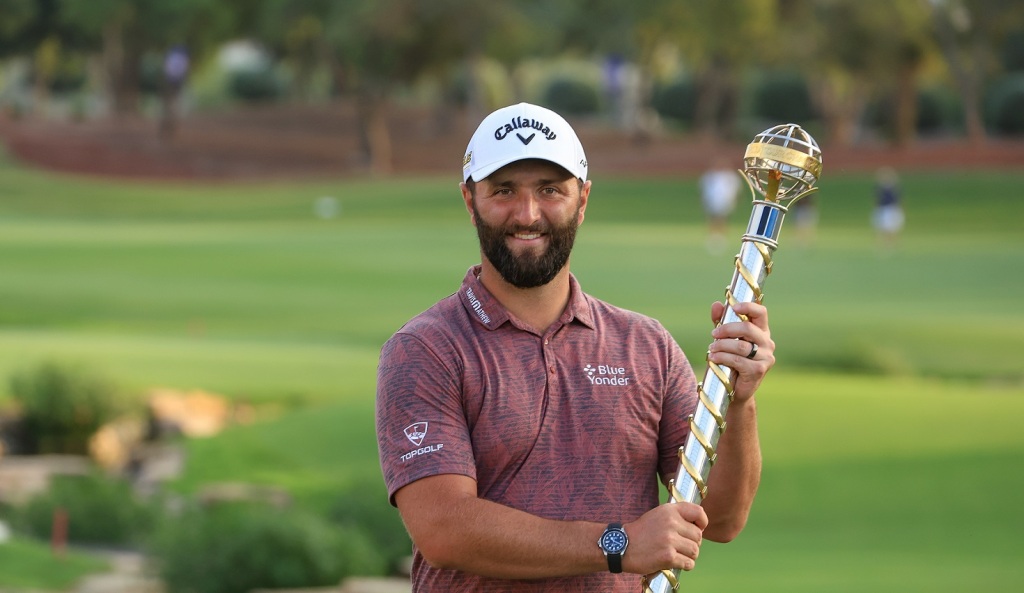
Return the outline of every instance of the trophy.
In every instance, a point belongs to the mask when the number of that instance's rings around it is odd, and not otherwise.
[[[719,325],[747,319],[732,309],[738,302],[762,302],[764,281],[772,269],[772,254],[778,246],[778,236],[785,214],[794,202],[817,191],[816,184],[822,168],[821,151],[812,137],[796,124],[784,124],[769,129],[757,135],[747,147],[741,173],[750,187],[753,199],[753,211],[739,253],[735,258],[735,272],[725,292],[726,308]],[[680,469],[669,485],[670,503],[683,501],[700,504],[707,493],[707,478],[716,459],[716,446],[726,426],[725,416],[733,396],[732,369],[709,361],[703,380],[697,386],[699,400],[694,414],[688,417],[690,432],[685,444],[679,451]],[[643,593],[665,593],[678,590],[678,571],[666,569],[643,581]]]

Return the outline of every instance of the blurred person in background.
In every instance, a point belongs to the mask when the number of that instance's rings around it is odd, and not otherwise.
[[[818,209],[816,195],[810,195],[797,200],[790,209],[790,214],[793,218],[796,231],[796,237],[799,245],[805,247],[812,245],[816,238],[816,229],[818,222]]]
[[[896,246],[901,231],[904,225],[905,217],[901,202],[898,173],[890,167],[884,167],[877,170],[875,187],[876,201],[872,216],[872,224],[878,236],[879,244],[884,251],[889,251]]]
[[[173,137],[176,131],[181,109],[180,103],[181,95],[189,73],[190,62],[187,50],[184,45],[175,45],[165,53],[163,68],[164,79],[162,87],[163,95],[163,109],[160,124],[160,130],[162,137],[169,138]]]
[[[721,254],[726,246],[727,242],[725,234],[729,216],[735,208],[741,180],[737,171],[728,167],[727,162],[721,158],[717,158],[710,169],[703,173],[699,180],[701,200],[705,212],[708,228],[707,247],[709,254]]]
[[[573,128],[554,111],[524,103],[497,110],[482,121],[465,152],[461,194],[480,243],[481,262],[468,270],[458,291],[406,323],[382,347],[378,370],[376,424],[381,465],[391,502],[397,507],[413,541],[412,579],[414,592],[544,592],[589,591],[637,593],[643,575],[670,568],[692,570],[703,540],[730,541],[744,528],[759,483],[761,464],[754,393],[776,359],[764,306],[741,302],[734,309],[748,319],[714,328],[708,359],[736,370],[735,391],[703,504],[660,504],[659,477],[664,484],[679,470],[677,451],[685,442],[698,399],[696,378],[681,348],[658,320],[613,306],[583,292],[569,269],[569,256],[592,195],[586,156]],[[712,303],[712,322],[721,318],[726,307]]]

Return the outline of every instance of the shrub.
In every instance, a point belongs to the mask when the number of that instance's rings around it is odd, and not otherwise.
[[[1024,134],[1024,74],[1014,74],[1003,78],[994,84],[987,96],[985,113],[987,122],[991,130],[998,134],[1009,135],[1017,135]]]
[[[916,131],[923,134],[935,134],[959,128],[963,117],[963,112],[959,97],[954,93],[941,87],[932,87],[917,91],[917,111],[915,125]],[[863,115],[863,123],[868,127],[873,128],[887,135],[892,135],[895,129],[896,99],[892,93],[881,96],[868,104]]]
[[[159,94],[162,88],[164,75],[163,68],[163,61],[158,53],[146,53],[140,62],[138,80],[139,90],[144,93],[155,94]]]
[[[87,79],[87,69],[86,60],[83,56],[72,53],[58,51],[54,53],[47,53],[49,60],[45,60],[41,71],[37,62],[29,72],[29,82],[33,85],[38,84],[40,76],[44,76],[47,88],[54,94],[68,94],[84,89]],[[44,42],[45,46],[49,42]]]
[[[555,80],[548,86],[544,94],[544,102],[545,106],[559,113],[571,115],[587,115],[596,113],[600,108],[600,100],[598,92],[593,86],[581,81],[563,78]]]
[[[342,494],[330,512],[329,518],[344,531],[360,531],[366,534],[374,548],[379,552],[390,570],[396,570],[402,560],[411,554],[411,542],[397,509],[390,504],[384,488],[368,488],[364,486],[352,488]]]
[[[470,87],[472,83],[469,73],[466,68],[460,67],[450,72],[447,80],[443,87],[443,96],[446,101],[452,105],[461,107],[465,107],[469,104],[471,92]]]
[[[81,90],[85,87],[87,76],[85,59],[79,56],[67,56],[62,59],[52,77],[49,84],[49,88],[53,93],[60,94],[70,93]]]
[[[807,84],[802,75],[791,72],[783,72],[769,75],[756,86],[753,92],[753,111],[755,115],[771,121],[786,122],[804,122],[817,118]]]
[[[286,91],[284,82],[272,67],[260,67],[237,70],[231,73],[228,82],[229,93],[234,97],[246,102],[266,102],[275,100],[283,96]]]
[[[920,91],[918,96],[917,131],[927,134],[941,132],[958,126],[963,117],[959,99],[954,93],[942,88],[928,88]]]
[[[1024,71],[1024,30],[1018,30],[1007,35],[1003,45],[1001,56],[1004,69],[1009,72],[1017,72]]]
[[[884,95],[875,98],[867,103],[862,114],[862,124],[866,127],[880,132],[886,135],[891,135],[894,124],[894,98],[890,95]]]
[[[99,427],[119,414],[124,407],[115,387],[107,380],[81,367],[45,362],[35,368],[17,372],[11,378],[10,387],[13,398],[21,407],[28,449],[42,453],[86,454],[89,438]]]
[[[50,537],[55,509],[61,508],[66,511],[68,519],[68,541],[74,543],[115,545],[138,544],[150,533],[157,520],[157,511],[136,499],[130,485],[124,480],[99,475],[85,476],[63,476],[55,477],[48,492],[32,499],[21,509],[16,511],[16,525],[25,532],[37,538],[44,539]]]
[[[652,97],[652,106],[659,115],[679,122],[692,123],[695,111],[697,94],[695,85],[691,80],[681,79],[670,84],[656,88]]]
[[[340,530],[324,520],[294,510],[288,511],[251,504],[227,504],[212,507],[191,509],[167,524],[155,542],[153,553],[161,559],[161,576],[171,593],[244,593],[259,588],[298,588],[336,585],[346,576],[383,574],[385,569],[383,560],[363,533],[357,530]]]

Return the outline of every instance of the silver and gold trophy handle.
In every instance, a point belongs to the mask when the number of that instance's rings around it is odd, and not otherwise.
[[[746,150],[742,174],[750,187],[753,198],[753,210],[740,250],[735,259],[735,269],[732,280],[725,293],[727,307],[718,325],[747,319],[734,311],[734,305],[743,302],[761,302],[763,297],[763,283],[772,269],[772,254],[778,246],[778,236],[784,217],[792,203],[816,191],[815,184],[820,174],[822,165],[820,149],[811,136],[794,123],[777,126],[758,134]],[[707,483],[710,470],[716,460],[716,446],[726,426],[725,416],[733,396],[733,369],[709,362],[703,380],[697,387],[699,400],[694,414],[687,419],[690,429],[685,445],[679,449],[680,470],[669,485],[670,502],[688,502],[700,504],[707,495]],[[643,593],[665,593],[678,590],[679,571],[666,569],[643,581]]]

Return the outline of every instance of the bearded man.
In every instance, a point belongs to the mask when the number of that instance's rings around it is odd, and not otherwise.
[[[709,360],[735,369],[735,394],[726,418],[729,428],[718,443],[718,458],[703,503],[659,504],[659,477],[666,482],[678,468],[677,450],[685,443],[698,398],[695,376],[681,348],[657,320],[616,307],[584,293],[569,269],[570,254],[592,192],[587,160],[575,131],[560,115],[539,106],[523,103],[497,110],[482,120],[463,158],[462,197],[479,238],[482,263],[470,268],[459,290],[405,324],[383,346],[378,371],[376,423],[381,464],[390,499],[400,513],[413,542],[412,582],[416,592],[639,592],[641,576],[665,569],[693,569],[703,538],[729,542],[743,529],[759,483],[761,464],[754,393],[775,360],[765,307],[741,302],[734,309],[748,320],[721,325],[712,332]],[[724,304],[712,303],[712,321],[722,318]]]

